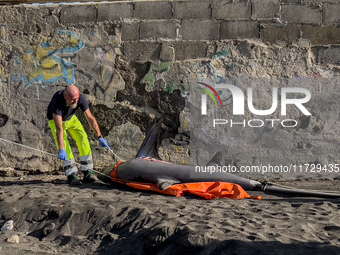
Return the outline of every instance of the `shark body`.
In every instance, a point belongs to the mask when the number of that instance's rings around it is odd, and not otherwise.
[[[195,174],[195,167],[188,165],[178,165],[156,159],[158,155],[156,147],[162,120],[155,123],[147,134],[140,149],[137,154],[135,159],[120,163],[116,170],[116,178],[127,181],[150,183],[154,183],[157,184],[160,190],[165,190],[172,185],[182,183],[207,182],[226,182],[240,185],[245,190],[256,190],[263,191],[267,193],[284,194],[292,196],[303,196],[329,198],[340,198],[340,194],[297,189],[285,188],[277,187],[266,182],[260,182],[238,176],[237,175],[225,172],[215,172],[213,175],[208,172],[198,174]],[[221,165],[222,153],[219,152],[208,162],[207,167]],[[108,167],[101,172],[106,175],[110,175],[113,170],[113,167]],[[105,182],[112,182],[112,181],[99,175],[98,177]]]

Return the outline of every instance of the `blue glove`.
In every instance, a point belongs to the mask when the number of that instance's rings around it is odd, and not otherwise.
[[[110,146],[109,146],[107,141],[103,138],[100,138],[99,140],[99,144],[103,147],[105,148],[106,147],[111,150]]]
[[[59,151],[59,159],[63,160],[67,160],[67,154],[65,149],[63,149]]]

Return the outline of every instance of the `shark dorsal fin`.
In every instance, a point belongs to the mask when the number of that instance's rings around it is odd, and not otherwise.
[[[136,156],[136,158],[147,157],[151,158],[160,159],[157,149],[157,144],[159,139],[160,129],[162,124],[163,118],[160,118],[149,130],[147,133],[145,138]]]

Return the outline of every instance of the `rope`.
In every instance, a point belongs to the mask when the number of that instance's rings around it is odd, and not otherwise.
[[[52,156],[57,157],[57,155],[53,154],[37,149],[24,145],[14,142],[1,138],[0,139],[0,140],[10,143],[17,145],[33,150],[47,154]]]
[[[110,153],[111,151],[113,155],[120,161],[125,161],[123,160],[117,155],[116,155],[112,149],[109,149]]]
[[[58,158],[58,156],[57,155],[34,148],[21,144],[8,140],[1,138],[0,139],[2,141],[7,142],[13,144],[30,149],[36,151]],[[90,170],[94,172],[107,177],[111,179],[112,178],[108,175],[102,173],[93,169],[89,169]],[[88,167],[76,162],[75,163],[75,164],[84,167],[86,169],[87,169],[89,168]],[[112,151],[114,150],[109,149],[114,155],[115,157],[120,158]]]

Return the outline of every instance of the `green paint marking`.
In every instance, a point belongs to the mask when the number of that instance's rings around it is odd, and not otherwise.
[[[155,77],[152,71],[151,70],[146,74],[145,79],[149,85],[154,85],[155,79]]]
[[[168,85],[167,88],[167,92],[170,93],[172,92],[172,89],[170,85]]]
[[[154,86],[155,80],[155,74],[158,72],[163,72],[168,71],[172,62],[161,62],[160,64],[156,64],[152,63],[150,68],[148,72],[145,76],[145,79],[149,86]]]
[[[231,65],[231,69],[235,69],[233,68],[238,66],[236,65],[238,64],[234,63]]]
[[[165,71],[169,70],[169,68],[172,63],[173,62],[161,62],[159,66],[161,71]]]
[[[227,47],[226,47],[221,51],[216,52],[219,54],[217,55],[224,56],[228,56],[230,53],[230,49]]]

